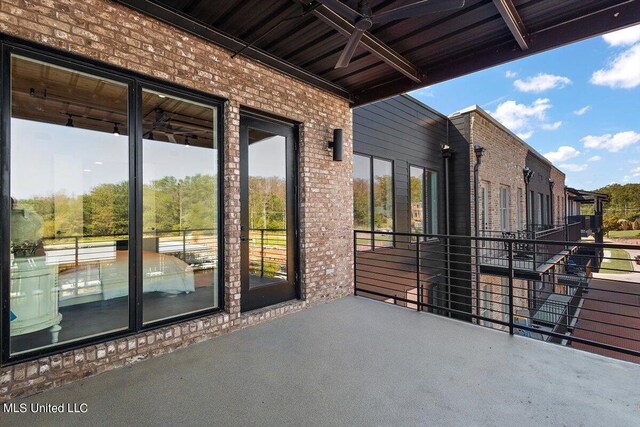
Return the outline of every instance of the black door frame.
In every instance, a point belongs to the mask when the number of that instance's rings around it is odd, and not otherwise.
[[[240,121],[240,173],[241,231],[241,311],[248,311],[293,299],[299,299],[301,295],[300,289],[299,258],[299,205],[298,201],[299,125],[265,116],[255,112],[242,109]],[[249,127],[287,137],[286,158],[287,177],[286,192],[287,201],[286,205],[288,277],[286,282],[292,286],[287,289],[282,289],[282,285],[275,284],[253,289],[249,289],[249,268],[248,211],[246,207],[249,195],[248,180],[248,131]]]

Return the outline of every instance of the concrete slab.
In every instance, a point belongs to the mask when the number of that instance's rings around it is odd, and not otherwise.
[[[142,425],[390,425],[498,426],[531,425],[638,425],[640,421],[640,365],[503,333],[432,315],[357,297],[349,297],[216,339],[173,353],[15,402],[20,403],[87,403],[88,412],[84,414],[0,414],[0,424],[4,426],[32,425],[99,426]]]

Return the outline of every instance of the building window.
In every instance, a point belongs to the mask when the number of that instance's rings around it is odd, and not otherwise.
[[[411,223],[411,233],[424,233],[425,227],[425,217],[424,213],[425,209],[425,202],[424,169],[422,168],[411,166],[410,169],[410,201]]]
[[[543,195],[542,193],[537,193],[537,202],[536,204],[534,224],[538,229],[542,226],[543,222],[543,214],[544,210]]]
[[[437,212],[438,208],[437,189],[438,186],[437,173],[420,167],[410,166],[410,199],[411,221],[411,233],[419,233],[438,234],[438,217]]]
[[[11,56],[10,178],[11,182],[10,245],[2,250],[10,250],[10,351],[14,354],[74,341],[95,335],[128,328],[129,259],[129,167],[128,88],[125,84],[17,56]]]
[[[393,231],[394,227],[393,220],[393,181],[392,162],[385,160],[373,158],[373,186],[374,208],[374,231]]]
[[[510,188],[503,186],[500,189],[500,223],[501,231],[510,231]]]
[[[218,151],[216,129],[216,107],[199,104],[166,94],[144,89],[142,94],[143,166],[143,249],[142,256],[143,274],[142,279],[144,324],[218,306],[217,260],[218,232],[217,213]],[[272,195],[277,199],[278,184],[273,182]]]
[[[354,154],[353,175],[354,218],[354,230],[371,230],[371,158],[362,155]]]
[[[546,207],[545,214],[546,212],[545,224],[552,225],[553,225],[553,218],[551,208],[552,210],[551,204],[551,200],[550,195],[546,195]]]
[[[8,125],[8,156],[2,157],[2,167],[9,170],[10,187],[2,190],[10,195],[11,204],[0,214],[10,233],[0,236],[2,250],[10,262],[1,266],[10,283],[3,285],[9,312],[2,317],[9,342],[1,342],[3,361],[38,351],[43,354],[64,345],[97,341],[106,334],[137,332],[147,323],[213,309],[219,307],[219,210],[218,101],[180,91],[185,97],[171,95],[175,90],[146,90],[144,81],[115,74],[94,65],[90,69],[72,61],[33,60],[29,57],[12,54],[3,58],[12,102],[3,113]]]

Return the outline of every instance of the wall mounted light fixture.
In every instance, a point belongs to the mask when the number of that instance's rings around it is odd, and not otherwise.
[[[334,129],[333,134],[333,140],[328,142],[328,148],[333,150],[333,161],[342,161],[343,157],[343,129]]]

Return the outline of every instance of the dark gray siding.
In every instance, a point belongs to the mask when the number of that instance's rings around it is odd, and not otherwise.
[[[471,236],[470,173],[470,155],[469,151],[470,139],[470,114],[464,114],[451,118],[449,125],[449,145],[453,152],[450,164],[450,234],[458,236]],[[472,299],[471,294],[471,246],[475,243],[468,238],[455,238],[450,241],[451,265],[451,292],[452,308],[461,312],[467,313],[471,312]],[[457,314],[453,317],[469,320],[468,316]]]
[[[447,142],[447,118],[408,96],[403,95],[354,109],[353,123],[354,153],[368,155],[394,161],[395,223],[395,232],[410,232],[409,169],[410,165],[428,168],[438,173],[438,205],[439,231],[444,233],[445,214],[444,197],[444,170],[441,146]]]

